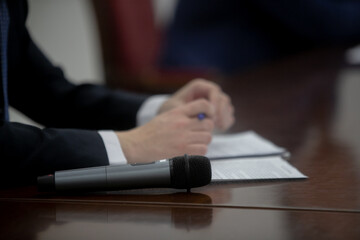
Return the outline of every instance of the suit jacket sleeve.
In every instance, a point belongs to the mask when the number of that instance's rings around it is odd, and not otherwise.
[[[12,183],[28,184],[36,182],[36,176],[51,173],[57,170],[104,165],[108,165],[108,161],[105,148],[101,138],[95,129],[126,129],[136,126],[136,114],[146,97],[123,92],[110,90],[105,87],[86,84],[77,86],[66,80],[61,69],[52,65],[31,39],[25,25],[27,10],[27,5],[25,1],[7,1],[10,17],[10,23],[8,49],[8,93],[10,106],[11,105],[48,128],[42,129],[17,123],[0,122],[0,160],[3,165],[0,171],[0,183],[7,179],[13,179]],[[9,180],[4,184],[9,186]]]

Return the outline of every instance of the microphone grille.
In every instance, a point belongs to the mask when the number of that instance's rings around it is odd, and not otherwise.
[[[189,189],[195,187],[200,187],[209,184],[211,180],[211,167],[210,160],[204,156],[192,155],[188,156],[186,155],[184,156],[180,156],[169,159],[171,168],[171,184],[173,188],[182,189]],[[186,163],[188,160],[188,164]]]

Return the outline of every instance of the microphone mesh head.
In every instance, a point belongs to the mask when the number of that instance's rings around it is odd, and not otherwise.
[[[204,156],[200,156],[195,155],[191,156],[183,156],[175,157],[169,160],[171,168],[171,187],[179,189],[189,189],[195,187],[200,187],[209,184],[211,180],[211,165],[209,159]],[[186,163],[186,158],[188,158],[188,166]]]

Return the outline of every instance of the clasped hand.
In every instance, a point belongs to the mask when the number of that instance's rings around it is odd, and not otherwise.
[[[208,144],[211,142],[212,132],[215,128],[223,131],[228,129],[234,122],[234,110],[230,98],[223,92],[219,86],[211,82],[200,79],[196,79],[187,84],[170,97],[160,108],[157,116],[148,123],[144,125],[130,130],[117,133],[124,153],[128,163],[138,163],[149,162],[185,154],[198,155],[206,155]],[[199,113],[204,113],[207,117],[201,121],[197,117]]]

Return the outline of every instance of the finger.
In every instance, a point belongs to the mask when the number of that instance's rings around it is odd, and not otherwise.
[[[192,118],[190,123],[190,127],[189,129],[193,131],[205,131],[212,132],[214,128],[214,123],[212,119],[206,118],[202,120],[200,120],[196,118]]]
[[[221,125],[217,126],[218,129],[222,131],[224,131],[228,129],[234,124],[235,120],[236,119],[232,116],[229,116]]]
[[[220,117],[221,101],[221,95],[218,91],[214,90],[212,91],[211,91],[209,96],[210,100],[209,100],[214,107],[215,109],[215,114],[214,119],[215,123],[217,122],[219,117]]]
[[[223,94],[220,88],[218,87],[211,87],[208,92],[208,98],[210,102],[216,106],[218,106],[222,95]]]
[[[231,105],[230,108],[229,112],[230,112],[229,116],[230,115],[229,119],[227,123],[226,129],[230,128],[234,123],[235,121],[234,107]]]
[[[235,121],[234,112],[234,107],[231,102],[231,101],[230,99],[230,104],[228,106],[228,111],[227,109],[228,115],[228,116],[227,120],[225,124],[225,130],[229,128],[233,125]]]
[[[217,102],[218,97],[220,96],[222,91],[218,85],[212,82],[204,80],[205,79],[196,79],[193,81],[192,90],[192,100],[198,99],[200,98],[204,98],[210,101],[211,103],[216,104]]]
[[[204,99],[199,99],[192,102],[188,103],[183,107],[186,115],[189,117],[197,117],[198,114],[201,113],[205,114],[207,118],[211,118],[210,119],[214,117],[215,111],[214,107],[206,100]]]
[[[234,109],[231,103],[231,102],[230,98],[226,95],[224,95],[221,102],[220,111],[216,114],[219,114],[215,123],[216,127],[221,130],[225,130],[229,128],[234,122]]]
[[[211,142],[212,138],[212,137],[211,133],[207,132],[194,132],[189,135],[189,139],[188,139],[190,144],[203,144],[207,145]]]
[[[229,112],[230,111],[229,106],[231,106],[231,102],[230,97],[226,94],[218,87],[217,90],[213,90],[210,94],[210,102],[214,105],[215,109],[215,115],[214,119],[216,125],[223,126],[224,122],[224,119],[226,119]]]
[[[206,144],[192,144],[188,146],[185,153],[189,154],[190,155],[205,155],[207,153],[208,147]]]

